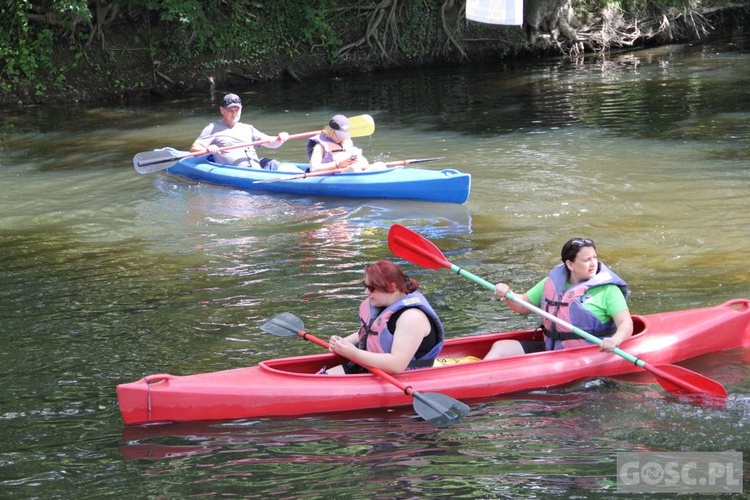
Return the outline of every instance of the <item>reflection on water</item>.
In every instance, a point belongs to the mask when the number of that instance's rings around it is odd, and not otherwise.
[[[179,178],[164,176],[154,179],[154,185],[158,190],[172,197],[175,210],[183,212],[187,203],[187,214],[205,214],[207,224],[227,224],[247,219],[260,220],[285,224],[291,221],[303,221],[307,223],[318,223],[336,220],[348,220],[354,223],[372,228],[389,229],[391,220],[401,220],[418,226],[443,227],[447,233],[466,233],[471,231],[471,219],[469,209],[466,205],[440,204],[397,200],[363,200],[343,198],[325,198],[291,195],[281,197],[277,194],[251,193],[219,186],[196,183]]]
[[[747,260],[750,182],[750,92],[747,41],[732,40],[718,45],[665,47],[627,54],[548,62],[501,71],[490,67],[373,74],[361,79],[318,80],[301,86],[288,82],[258,86],[246,92],[255,102],[242,116],[265,132],[317,130],[333,112],[374,115],[376,134],[356,141],[369,158],[387,160],[441,156],[445,159],[420,166],[431,169],[455,168],[473,174],[473,191],[466,205],[280,196],[199,184],[160,173],[138,176],[132,169],[132,155],[159,147],[187,148],[204,124],[219,117],[207,94],[172,102],[5,108],[0,126],[0,271],[4,342],[0,352],[0,488],[9,497],[170,496],[230,494],[251,497],[359,494],[364,497],[610,495],[618,450],[744,450],[748,441],[748,356],[741,350],[705,356],[685,365],[726,385],[731,396],[725,408],[704,408],[673,399],[657,386],[600,380],[558,391],[527,394],[475,404],[471,414],[450,430],[435,431],[408,411],[123,430],[114,393],[115,385],[157,372],[184,374],[245,366],[272,357],[319,352],[308,343],[264,335],[259,325],[282,311],[292,312],[320,337],[354,331],[363,265],[392,256],[386,246],[387,229],[395,222],[409,226],[435,243],[452,262],[490,281],[506,281],[519,290],[536,282],[558,259],[560,244],[575,234],[595,238],[600,257],[631,283],[633,311],[642,313],[698,307],[750,295]],[[447,270],[426,270],[404,262],[442,316],[450,336],[529,327],[539,320],[512,315],[481,287]],[[281,159],[301,160],[305,147],[301,140],[273,152]]]
[[[180,493],[227,492],[226,478],[252,475],[254,486],[271,495],[299,496],[308,491],[322,491],[327,488],[344,491],[354,482],[359,492],[367,496],[381,494],[429,496],[444,492],[485,497],[496,491],[511,491],[538,486],[538,478],[547,469],[562,485],[588,485],[591,490],[603,489],[602,482],[609,474],[599,471],[597,479],[577,479],[570,473],[583,471],[595,464],[613,464],[606,452],[593,462],[582,438],[588,432],[576,424],[570,413],[584,413],[582,394],[574,394],[542,395],[485,404],[472,412],[481,420],[468,420],[460,428],[438,431],[405,410],[378,415],[352,414],[294,420],[252,421],[213,425],[173,425],[124,429],[120,449],[124,460],[148,460],[155,464],[148,468],[147,475],[175,476],[187,461],[200,467],[196,483],[181,486]],[[550,448],[557,449],[558,458],[549,460]],[[494,422],[491,426],[482,425],[482,415]]]
[[[180,478],[186,466],[194,467],[194,483],[175,486],[174,494],[229,493],[237,484],[226,479],[251,476],[254,487],[272,495],[301,496],[307,492],[348,491],[353,481],[362,495],[392,494],[397,497],[451,494],[469,497],[526,496],[529,490],[561,495],[571,490],[587,490],[587,496],[615,490],[616,453],[625,449],[689,451],[699,449],[734,449],[749,437],[746,431],[732,432],[726,426],[748,410],[746,403],[741,410],[731,403],[722,411],[662,398],[654,388],[646,390],[646,399],[640,387],[599,380],[554,393],[536,392],[522,396],[501,398],[471,407],[473,412],[452,429],[438,431],[416,418],[410,410],[315,417],[299,420],[259,420],[207,425],[195,424],[124,428],[119,450],[125,460],[139,462],[146,477]],[[666,431],[679,422],[679,432]],[[652,418],[661,413],[663,420]]]

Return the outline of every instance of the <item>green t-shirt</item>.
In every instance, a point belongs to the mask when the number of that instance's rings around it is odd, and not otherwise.
[[[620,288],[612,284],[590,288],[581,298],[583,302],[583,308],[592,313],[603,323],[610,321],[618,313],[628,309],[625,298]],[[539,307],[541,304],[543,293],[544,285],[548,277],[542,280],[526,292],[529,302]],[[566,291],[570,286],[566,281]]]

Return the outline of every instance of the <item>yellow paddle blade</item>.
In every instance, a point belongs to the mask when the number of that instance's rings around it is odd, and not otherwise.
[[[375,126],[373,118],[369,114],[364,114],[349,118],[349,133],[351,137],[360,137],[372,135],[375,130]]]

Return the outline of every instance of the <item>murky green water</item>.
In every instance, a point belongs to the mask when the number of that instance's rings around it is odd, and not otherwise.
[[[685,365],[727,385],[731,399],[722,410],[699,407],[668,398],[660,388],[599,380],[569,388],[472,403],[472,414],[450,430],[435,431],[406,409],[390,412],[148,428],[123,428],[118,411],[114,386],[153,373],[186,374],[249,365],[270,357],[317,352],[313,344],[262,334],[261,323],[284,310],[303,318],[307,328],[323,337],[354,329],[363,264],[391,256],[384,242],[391,223],[403,223],[432,240],[453,262],[490,281],[505,281],[522,291],[556,262],[561,244],[574,234],[595,238],[601,258],[628,280],[633,290],[632,311],[640,313],[714,305],[735,297],[750,297],[750,209],[750,56],[747,40],[738,39],[702,46],[674,46],[601,59],[546,63],[504,71],[489,68],[374,74],[357,79],[259,86],[245,94],[244,119],[269,133],[315,131],[335,112],[373,115],[377,133],[357,143],[371,159],[446,157],[423,168],[455,168],[473,174],[472,196],[464,206],[388,201],[321,199],[247,193],[158,174],[138,176],[131,167],[134,153],[164,146],[187,148],[203,126],[217,116],[209,94],[173,102],[4,108],[0,131],[0,302],[2,306],[0,368],[0,496],[23,498],[172,498],[231,495],[247,498],[438,497],[477,498],[614,495],[617,451],[748,451],[749,353],[740,349],[704,357]],[[451,336],[530,326],[537,320],[513,316],[482,288],[454,274],[409,267],[442,315]],[[276,151],[282,159],[302,159],[303,142]]]

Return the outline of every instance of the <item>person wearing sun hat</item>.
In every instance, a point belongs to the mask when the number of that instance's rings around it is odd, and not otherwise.
[[[381,170],[387,167],[381,162],[370,164],[362,154],[362,150],[354,146],[349,131],[349,120],[345,115],[337,114],[331,118],[320,134],[309,139],[306,146],[306,151],[310,166],[310,172],[333,170],[356,172],[367,170]]]
[[[260,141],[266,141],[262,146],[273,149],[279,148],[289,137],[288,133],[282,132],[275,138],[267,135],[257,129],[252,125],[240,122],[242,111],[242,100],[237,94],[229,93],[223,97],[219,109],[222,119],[207,125],[193,143],[190,152],[207,152],[213,154],[214,159],[217,163],[263,169],[302,172],[299,168],[290,163],[283,163],[271,158],[259,157],[254,147],[244,147],[231,148],[237,145]],[[223,149],[229,147],[232,149]]]

